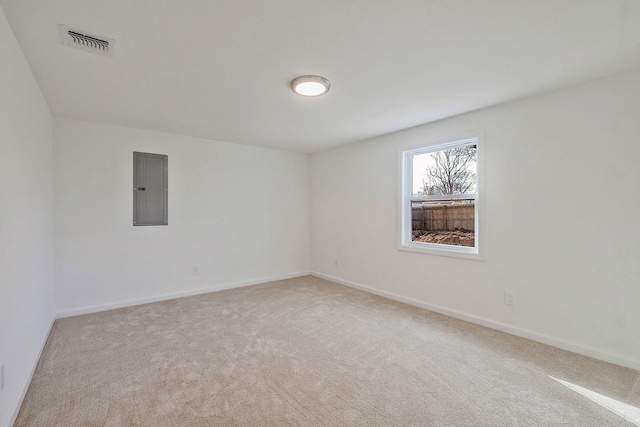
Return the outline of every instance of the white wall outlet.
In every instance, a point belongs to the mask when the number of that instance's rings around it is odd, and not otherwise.
[[[193,275],[199,275],[200,273],[199,266],[193,266]]]
[[[339,260],[338,258],[334,258],[334,267],[339,267]]]
[[[5,385],[5,368],[4,363],[1,367],[0,365],[0,391],[4,389]]]
[[[504,303],[507,305],[511,306],[515,306],[515,296],[514,292],[509,291],[505,291],[504,294]]]

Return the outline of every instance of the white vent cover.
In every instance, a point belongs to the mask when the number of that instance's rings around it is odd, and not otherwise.
[[[88,52],[110,57],[113,57],[115,44],[115,41],[111,39],[99,36],[91,35],[83,31],[70,28],[64,25],[60,25],[63,44],[75,48]]]

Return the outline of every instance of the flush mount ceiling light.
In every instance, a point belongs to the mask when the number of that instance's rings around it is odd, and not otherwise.
[[[322,95],[329,91],[330,86],[330,82],[324,77],[313,75],[305,75],[294,78],[291,82],[291,88],[294,93],[304,96],[309,96],[309,97]]]

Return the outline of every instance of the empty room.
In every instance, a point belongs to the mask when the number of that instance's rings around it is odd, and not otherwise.
[[[633,0],[328,0],[324,1],[188,0],[184,1],[0,0],[0,426],[640,426],[640,196],[640,2]]]

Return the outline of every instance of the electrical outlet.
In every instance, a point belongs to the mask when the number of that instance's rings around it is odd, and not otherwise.
[[[338,258],[334,258],[334,267],[339,267],[339,262]]]
[[[506,305],[513,306],[515,305],[515,296],[514,292],[505,291],[504,296],[504,302]]]
[[[5,385],[5,368],[4,363],[1,367],[0,365],[0,391],[4,389]]]
[[[193,275],[199,275],[200,273],[199,266],[193,266]]]

